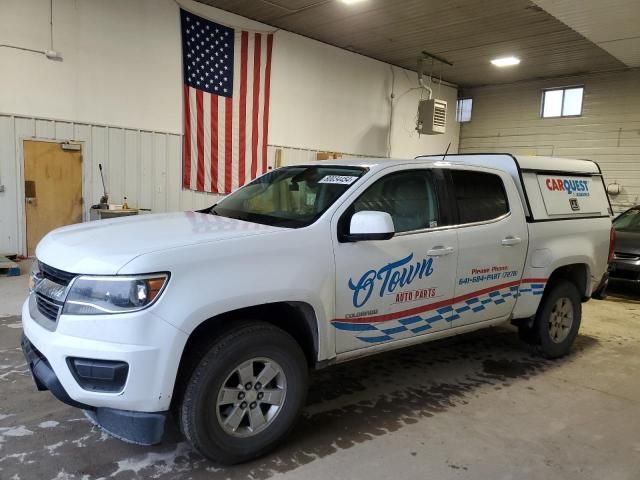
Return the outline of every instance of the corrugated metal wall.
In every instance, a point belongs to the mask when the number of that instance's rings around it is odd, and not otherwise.
[[[98,202],[103,190],[97,165],[102,163],[111,203],[121,203],[126,195],[130,206],[149,209],[153,212],[195,210],[216,203],[217,195],[199,193],[181,189],[181,135],[115,127],[0,114],[0,185],[5,187],[0,194],[0,254],[25,253],[24,220],[23,161],[22,145],[24,139],[71,141],[81,142],[83,153],[83,194],[85,202],[85,220],[89,219],[89,207]],[[270,165],[275,165],[275,150],[282,149],[282,165],[315,161],[317,151],[283,147],[269,146],[268,150]]]
[[[123,197],[127,196],[129,205],[149,209],[155,212],[201,208],[213,202],[211,196],[181,189],[181,170],[180,157],[181,139],[180,135],[130,129],[6,115],[0,115],[0,185],[4,185],[4,192],[0,193],[0,253],[24,253],[23,164],[22,143],[25,138],[82,142],[83,154],[83,194],[85,201],[85,219],[88,219],[90,205],[98,202],[102,192],[98,163],[103,165],[108,192],[113,203],[122,203]]]
[[[598,162],[603,170],[606,182],[618,182],[622,187],[622,193],[611,199],[615,211],[620,211],[640,201],[640,70],[618,73],[599,74],[577,78],[557,79],[502,86],[485,87],[467,90],[462,94],[473,98],[472,122],[462,124],[461,130],[460,153],[495,152],[504,152],[588,159]],[[583,84],[585,89],[582,116],[574,118],[541,119],[540,114],[542,89]]]

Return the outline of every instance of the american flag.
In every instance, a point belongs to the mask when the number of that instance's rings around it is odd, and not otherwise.
[[[237,30],[208,20],[181,9],[181,25],[183,58],[184,100],[183,187],[198,191],[218,193],[228,193],[267,171],[267,147],[271,64],[273,41],[273,34]]]

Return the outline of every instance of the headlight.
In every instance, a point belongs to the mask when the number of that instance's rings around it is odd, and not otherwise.
[[[84,315],[90,315],[124,313],[139,311],[153,304],[162,293],[169,278],[168,274],[151,274],[139,276],[121,276],[106,277],[80,276],[73,281],[65,303],[63,314]]]

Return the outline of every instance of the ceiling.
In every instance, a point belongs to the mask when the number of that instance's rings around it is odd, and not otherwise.
[[[577,11],[587,1],[596,8],[600,0],[523,0],[367,0],[349,6],[337,0],[199,0],[200,2],[392,64],[415,70],[417,58],[421,51],[426,51],[450,61],[454,66],[440,65],[435,73],[441,74],[443,79],[464,87],[491,84],[509,83],[517,81],[627,68],[626,64],[615,56],[614,45],[609,49],[604,45],[599,46],[571,28],[538,5],[574,3]],[[490,59],[513,54],[521,59],[521,65],[498,69],[489,63]],[[639,0],[610,0],[615,2],[640,4]]]
[[[532,0],[539,6],[626,64],[631,67],[640,67],[640,1],[636,0]]]

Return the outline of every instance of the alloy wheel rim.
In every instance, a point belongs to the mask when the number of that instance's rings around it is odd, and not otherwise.
[[[573,323],[574,313],[573,305],[570,299],[566,297],[562,297],[557,300],[552,309],[549,320],[549,336],[554,343],[562,343],[567,337],[571,329]]]
[[[286,378],[282,367],[276,362],[271,359],[263,357],[257,357],[246,361],[234,368],[223,383],[218,393],[216,403],[216,412],[218,421],[223,430],[228,434],[235,437],[248,437],[256,435],[271,425],[282,409],[285,400],[287,388]]]

